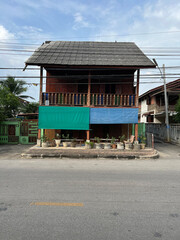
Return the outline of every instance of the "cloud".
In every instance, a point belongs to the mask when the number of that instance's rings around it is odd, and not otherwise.
[[[21,0],[15,0],[17,5],[11,6],[6,0],[1,4],[3,10],[0,17],[0,39],[14,39],[20,43],[37,43],[40,45],[43,41],[55,39],[75,40],[112,41],[129,41],[134,42],[144,51],[143,47],[151,47],[151,52],[153,47],[179,47],[179,33],[163,34],[147,34],[150,33],[176,31],[180,31],[180,4],[179,0],[146,0],[142,1],[124,0],[103,0],[98,2],[94,0],[89,1],[79,0],[38,0],[25,1]],[[6,55],[3,61],[1,59],[1,65],[7,62],[6,66],[22,66],[28,56],[10,56]],[[173,60],[169,61],[165,58],[161,59],[156,58],[160,66],[164,63],[166,65],[180,65],[177,61]],[[152,84],[143,84],[143,88],[151,88]],[[149,71],[155,73],[155,70]]]
[[[2,41],[6,41],[8,39],[14,39],[15,38],[13,33],[10,33],[4,26],[0,25],[0,40]]]
[[[86,28],[90,26],[88,22],[86,21],[85,20],[81,14],[81,13],[78,12],[74,14],[74,22],[73,29],[76,30],[80,28],[85,28],[86,26]]]

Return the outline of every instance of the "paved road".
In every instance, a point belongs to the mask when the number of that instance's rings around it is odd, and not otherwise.
[[[180,240],[180,162],[179,149],[177,146],[166,144],[159,144],[155,147],[160,151],[160,159],[154,160],[83,160],[33,159],[29,160],[25,159],[20,159],[17,151],[13,161],[13,149],[3,156],[1,153],[0,162],[0,240],[18,240],[22,239],[45,240],[54,239],[67,240],[93,240],[91,239],[102,240],[118,239],[125,240],[130,239],[137,240],[151,239]],[[79,206],[72,206],[74,202]],[[18,152],[22,149],[19,147]]]

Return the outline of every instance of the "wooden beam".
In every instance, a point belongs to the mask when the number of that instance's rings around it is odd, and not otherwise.
[[[137,80],[136,93],[136,107],[140,106],[139,105],[139,81],[140,75],[140,71],[138,68],[137,73]]]
[[[42,98],[43,84],[43,68],[41,65],[40,70],[40,85],[39,98],[39,104],[42,105]]]

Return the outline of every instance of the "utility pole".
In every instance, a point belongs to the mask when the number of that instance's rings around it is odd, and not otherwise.
[[[168,103],[167,92],[166,85],[165,70],[165,66],[163,63],[163,72],[162,72],[155,59],[153,59],[153,60],[155,64],[159,70],[161,75],[161,77],[164,81],[164,91],[165,107],[165,116],[166,132],[167,142],[170,142],[170,130],[169,123],[168,108]]]
[[[165,66],[163,63],[163,73],[164,87],[164,91],[165,107],[165,112],[166,116],[165,119],[167,134],[167,142],[170,142],[170,132],[169,123],[168,108],[168,101],[167,94],[166,83],[165,70]]]

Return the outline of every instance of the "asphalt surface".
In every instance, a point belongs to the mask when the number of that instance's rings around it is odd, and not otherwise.
[[[160,158],[155,160],[108,160],[94,159],[90,160],[82,159],[74,160],[66,159],[21,159],[20,154],[29,146],[14,146],[5,152],[6,147],[0,146],[0,239],[3,240],[36,239],[41,240],[57,239],[64,240],[90,240],[94,239],[99,240],[119,239],[123,240],[130,239],[145,240],[155,239],[180,240],[180,234],[180,151],[179,147],[169,144],[164,144],[158,143],[156,147],[160,154]]]

